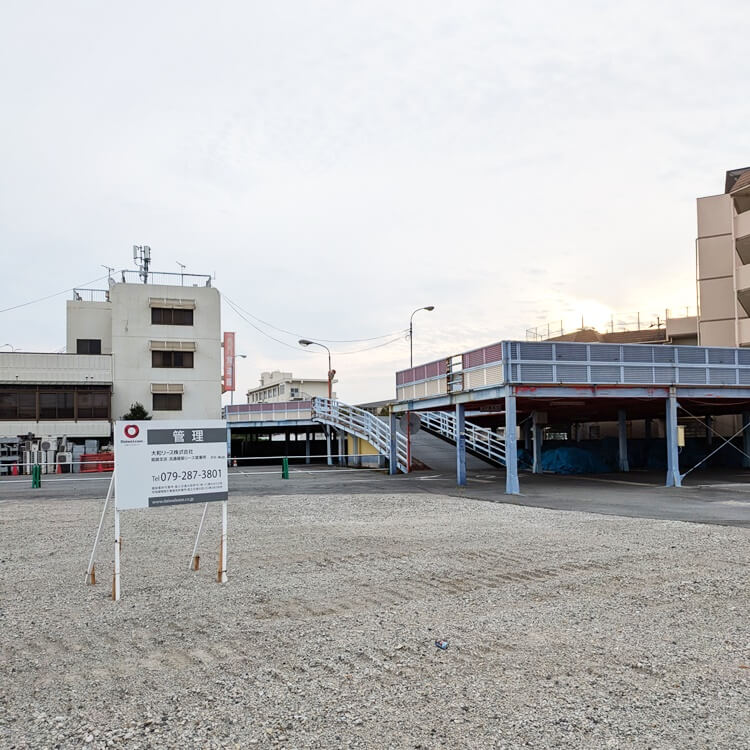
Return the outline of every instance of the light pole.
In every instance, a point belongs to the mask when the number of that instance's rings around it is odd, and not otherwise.
[[[232,356],[232,368],[233,374],[234,384],[236,387],[236,358],[246,358],[248,355],[241,354],[237,354]],[[234,391],[234,387],[230,392],[230,405],[233,405]]]
[[[323,344],[306,339],[300,339],[298,343],[302,346],[318,345],[325,349],[328,354],[328,391],[329,409],[331,408],[332,392],[332,381],[336,371],[332,369],[331,360],[331,353],[329,348]],[[325,431],[326,437],[327,463],[329,466],[333,464],[331,450],[331,427],[327,426]]]
[[[410,318],[409,332],[410,348],[410,368],[413,367],[413,318],[416,313],[422,310],[431,311],[435,309],[434,304],[429,306],[421,307],[413,311]]]
[[[332,400],[332,384],[336,371],[332,369],[331,362],[331,353],[329,348],[323,344],[305,339],[300,339],[298,343],[303,346],[316,345],[320,346],[326,350],[328,354],[328,399]]]

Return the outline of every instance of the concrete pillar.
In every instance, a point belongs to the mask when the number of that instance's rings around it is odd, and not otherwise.
[[[677,403],[674,389],[670,389],[670,394],[666,402],[666,409],[665,430],[667,453],[667,471],[666,486],[670,486],[681,487],[681,477],[679,469],[679,457],[677,437]]]
[[[622,472],[629,472],[628,448],[627,443],[627,432],[626,413],[625,409],[618,409],[618,437],[619,459],[619,470]]]
[[[305,436],[305,463],[310,465],[311,461],[311,444],[310,433],[306,431]]]
[[[516,398],[514,388],[510,385],[506,385],[505,404],[506,419],[505,434],[506,478],[506,494],[520,494],[518,474],[517,447],[516,434],[517,421],[516,408]]]
[[[352,451],[353,455],[350,457],[349,464],[356,466],[361,467],[362,463],[361,453],[360,446],[360,440],[357,436],[351,435],[352,447]]]
[[[536,410],[532,414],[533,451],[533,474],[542,474],[542,461],[541,461],[543,437],[543,428],[538,422],[538,414]]]
[[[742,415],[742,423],[744,430],[742,434],[743,438],[743,450],[746,455],[743,456],[742,461],[743,468],[750,468],[750,412],[744,412]]]
[[[465,430],[465,404],[456,404],[456,418],[455,431],[457,478],[457,486],[466,486],[466,454],[465,445],[466,441]]]
[[[397,437],[398,423],[395,413],[391,412],[389,416],[390,435],[389,452],[389,474],[393,475],[398,472],[397,459]]]

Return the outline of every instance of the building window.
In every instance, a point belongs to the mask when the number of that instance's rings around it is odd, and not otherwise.
[[[182,411],[182,394],[156,393],[153,396],[153,401],[152,405],[153,411]]]
[[[152,307],[151,312],[152,324],[157,325],[180,325],[193,326],[193,315],[194,311],[191,309],[169,308],[164,308]]]
[[[152,367],[157,368],[194,368],[194,353],[191,351],[152,351]]]
[[[110,397],[109,393],[91,391],[93,392],[79,392],[77,398],[77,415],[79,419],[100,419],[109,417],[109,409]]]
[[[49,420],[106,419],[110,417],[110,404],[111,396],[108,388],[93,389],[73,386],[68,387],[30,386],[22,387],[0,386],[0,420],[26,420],[30,421]]]
[[[101,339],[77,339],[76,354],[101,354]]]

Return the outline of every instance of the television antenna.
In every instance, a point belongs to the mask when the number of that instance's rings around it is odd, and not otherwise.
[[[151,258],[151,248],[147,245],[137,246],[139,245],[133,245],[133,259],[137,266],[138,266],[139,272],[144,284],[148,283],[148,270]]]
[[[184,285],[184,273],[186,266],[187,265],[180,262],[181,261],[176,261],[177,264],[180,268],[181,281],[181,285]]]
[[[102,267],[108,271],[108,281],[111,285],[112,280],[111,275],[114,270],[115,270],[114,267],[110,267],[104,264],[100,264],[101,266]]]

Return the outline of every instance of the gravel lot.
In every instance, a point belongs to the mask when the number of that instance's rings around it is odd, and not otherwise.
[[[98,556],[96,587],[82,583],[102,504],[87,500],[0,503],[0,744],[3,748],[86,747],[166,748],[276,746],[304,748],[750,748],[750,659],[748,631],[750,532],[744,529],[549,511],[422,494],[232,497],[229,512],[229,584],[215,583],[221,506],[210,506],[198,574],[187,569],[202,507],[123,512],[122,602],[110,601],[112,516]],[[447,651],[435,647],[436,638],[450,642]]]

